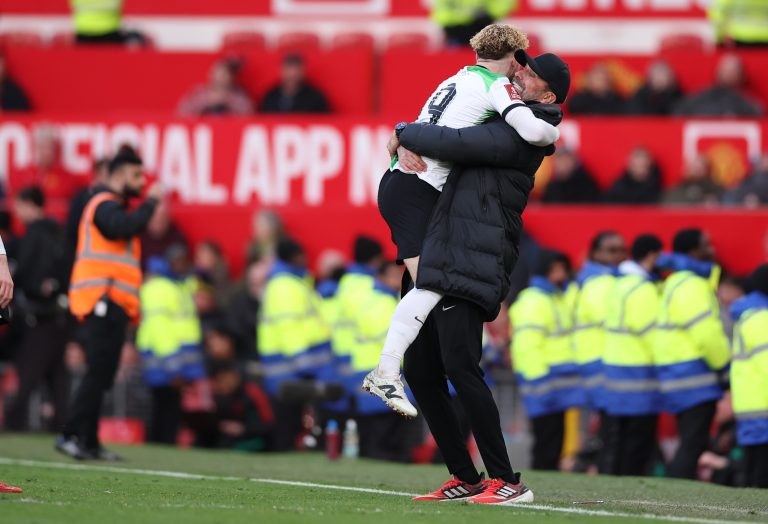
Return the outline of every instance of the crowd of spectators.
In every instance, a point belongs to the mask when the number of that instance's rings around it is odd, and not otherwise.
[[[183,116],[228,115],[249,115],[254,113],[256,105],[247,90],[239,84],[238,76],[243,64],[237,59],[226,59],[215,62],[211,68],[208,82],[196,87],[182,99],[177,112]],[[323,93],[307,81],[304,60],[299,54],[289,54],[284,57],[281,66],[279,82],[268,90],[258,107],[260,113],[330,113],[331,109]]]
[[[736,54],[726,54],[718,61],[712,86],[695,93],[683,93],[669,64],[662,59],[657,60],[650,64],[642,85],[628,98],[618,90],[615,79],[606,63],[596,62],[584,77],[582,85],[568,98],[567,109],[571,115],[585,115],[615,116],[620,115],[738,117],[754,117],[764,114],[764,109],[750,92],[742,61]]]

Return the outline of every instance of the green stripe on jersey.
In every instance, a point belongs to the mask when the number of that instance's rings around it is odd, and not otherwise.
[[[475,73],[479,75],[483,80],[487,91],[490,90],[491,85],[497,80],[501,78],[506,78],[505,75],[497,74],[490,71],[484,67],[478,66],[467,66],[466,69],[467,71]]]

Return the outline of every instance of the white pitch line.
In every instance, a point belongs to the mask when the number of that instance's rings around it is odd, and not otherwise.
[[[67,463],[50,462],[0,457],[0,464],[56,469],[119,473],[197,480],[230,481],[247,481],[259,483],[304,487],[406,497],[412,497],[416,495],[409,493],[377,489],[273,479],[204,475],[171,471],[139,469]],[[743,524],[744,521],[732,521],[689,517],[667,516],[651,514],[636,514],[603,510],[592,510],[526,503],[513,506],[515,509],[548,511],[562,513],[606,517],[632,518],[659,521],[669,521],[693,524]]]

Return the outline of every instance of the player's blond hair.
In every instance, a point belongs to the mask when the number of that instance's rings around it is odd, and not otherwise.
[[[526,34],[519,29],[507,24],[492,24],[485,27],[470,40],[470,45],[480,59],[498,60],[520,49],[527,49],[529,45],[529,41]]]

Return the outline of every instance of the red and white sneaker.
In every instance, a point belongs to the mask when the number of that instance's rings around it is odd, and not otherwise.
[[[0,482],[0,493],[22,493],[23,489],[16,487]]]
[[[468,502],[478,504],[511,505],[521,503],[534,502],[534,493],[520,481],[516,484],[504,481],[503,479],[493,479],[485,482],[483,492],[470,498]]]
[[[427,494],[415,497],[411,500],[418,501],[436,501],[441,502],[448,501],[465,500],[483,492],[487,481],[483,480],[483,475],[481,475],[481,481],[474,485],[462,481],[454,477],[445,482],[438,490]]]

